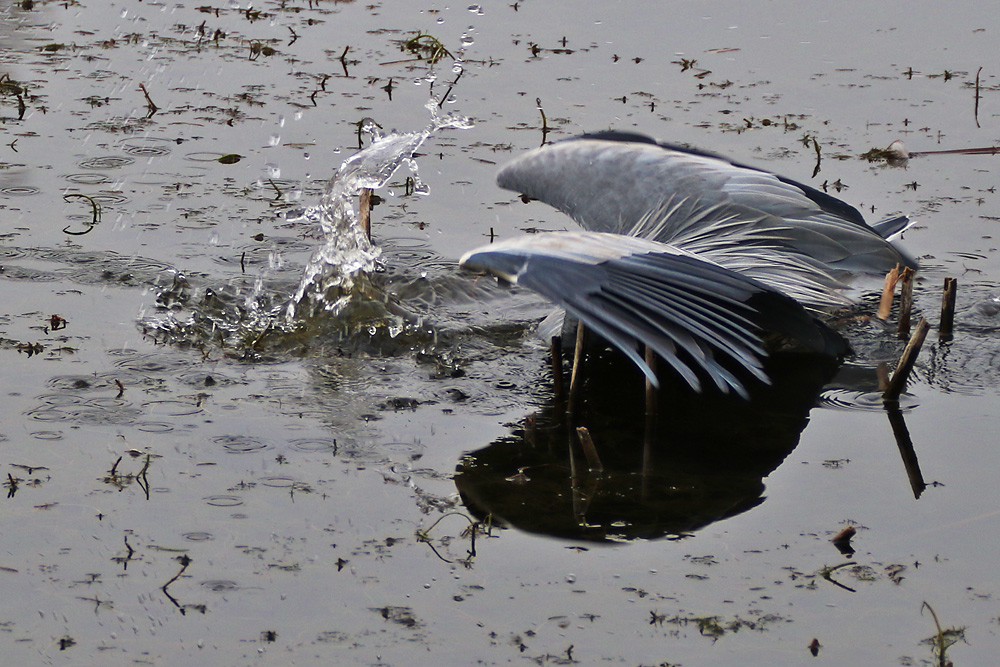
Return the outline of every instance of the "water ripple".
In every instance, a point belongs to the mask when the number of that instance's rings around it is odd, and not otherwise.
[[[29,196],[37,194],[41,191],[39,188],[33,186],[17,185],[5,186],[0,187],[0,195],[15,196]]]
[[[81,173],[64,175],[63,178],[72,183],[80,185],[97,185],[107,183],[112,181],[112,179],[106,175],[98,173],[94,173]]]
[[[270,445],[254,437],[242,435],[223,435],[211,439],[214,443],[220,445],[229,453],[241,454],[253,452],[269,448]]]
[[[202,499],[209,505],[217,507],[234,507],[242,505],[244,502],[240,496],[220,494],[206,497]]]
[[[336,440],[302,438],[290,441],[289,446],[291,449],[302,452],[329,452],[336,456],[338,448]]]
[[[83,160],[77,165],[81,168],[88,169],[114,169],[123,167],[134,163],[135,159],[131,157],[121,156],[100,156]]]

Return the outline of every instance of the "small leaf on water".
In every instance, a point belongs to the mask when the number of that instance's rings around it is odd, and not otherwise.
[[[238,154],[228,154],[218,157],[217,161],[222,164],[234,164],[238,162],[242,159],[242,156]]]

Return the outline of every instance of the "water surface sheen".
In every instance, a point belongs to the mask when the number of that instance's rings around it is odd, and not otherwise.
[[[995,53],[1000,19],[977,3],[792,3],[521,2],[444,5],[396,0],[375,3],[292,0],[257,3],[35,2],[0,7],[0,462],[3,475],[0,624],[8,664],[688,664],[935,664],[933,607],[948,640],[947,659],[958,665],[991,665],[996,655],[998,490],[995,480],[1000,309],[995,155],[923,155],[895,168],[859,156],[900,139],[914,152],[1000,144]],[[664,391],[658,435],[646,453],[641,380],[613,359],[595,359],[586,418],[604,458],[602,475],[569,456],[543,348],[529,332],[549,308],[533,296],[458,271],[455,258],[490,239],[573,227],[568,218],[495,187],[496,165],[545,141],[610,127],[716,151],[826,190],[878,219],[900,211],[920,218],[904,242],[924,268],[916,287],[916,305],[936,325],[942,279],[956,275],[960,284],[955,337],[942,342],[932,330],[899,411],[885,411],[879,397],[879,363],[894,364],[901,347],[891,327],[858,318],[839,324],[857,352],[843,367],[778,355],[768,363],[775,385],[757,388],[752,403]],[[331,239],[318,208],[342,194],[352,220],[355,189],[377,186],[372,252],[363,251],[347,283],[316,267]],[[377,136],[399,137],[397,169],[335,194],[330,177]],[[847,524],[857,528],[850,559],[829,542]],[[469,118],[410,141],[433,126],[430,100],[440,117]],[[470,539],[470,520],[492,528]]]

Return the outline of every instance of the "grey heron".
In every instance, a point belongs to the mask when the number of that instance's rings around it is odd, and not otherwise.
[[[697,392],[706,376],[723,392],[747,393],[742,382],[730,369],[732,362],[763,382],[769,382],[762,362],[768,353],[760,333],[774,332],[793,339],[809,350],[834,355],[848,349],[841,338],[813,315],[850,304],[842,280],[854,273],[882,273],[900,264],[916,269],[916,262],[886,239],[906,225],[902,215],[868,226],[857,208],[810,186],[706,152],[658,142],[643,135],[612,131],[582,135],[534,149],[502,166],[496,180],[501,187],[544,202],[572,217],[583,231],[538,233],[479,247],[462,256],[461,265],[537,291],[626,354],[656,385],[656,375],[641,356],[640,345],[647,345]]]

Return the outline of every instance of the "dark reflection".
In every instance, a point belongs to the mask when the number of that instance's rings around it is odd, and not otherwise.
[[[885,408],[902,460],[915,499],[919,499],[927,485],[924,480],[908,429],[905,423],[904,417],[897,402],[886,402]]]
[[[772,355],[766,366],[772,385],[752,384],[750,401],[714,393],[696,394],[679,382],[665,386],[658,392],[655,424],[646,424],[644,383],[641,374],[617,354],[587,359],[587,378],[574,426],[586,426],[595,443],[603,470],[591,470],[577,442],[572,443],[558,405],[547,404],[537,416],[528,417],[515,434],[465,456],[457,467],[456,484],[465,504],[473,514],[506,522],[522,530],[565,538],[605,541],[676,538],[752,508],[764,501],[764,480],[794,449],[825,383],[833,377],[839,363],[827,357],[788,353]]]

